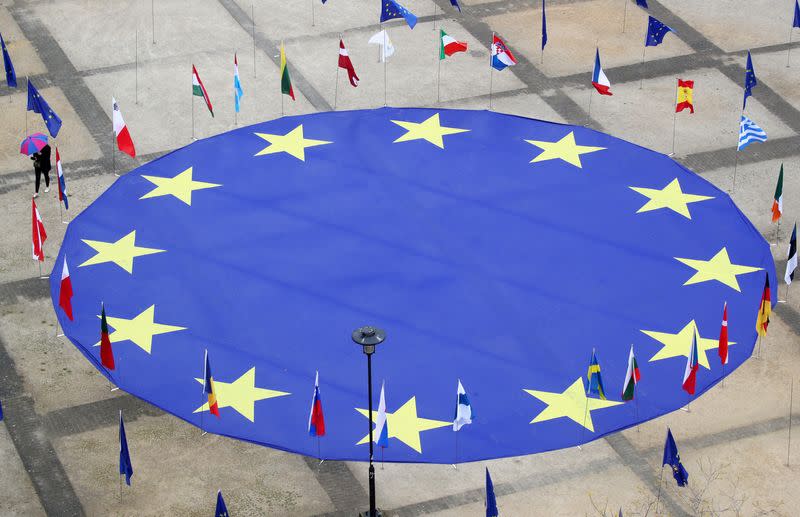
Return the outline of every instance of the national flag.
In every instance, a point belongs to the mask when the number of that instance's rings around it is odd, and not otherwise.
[[[413,29],[417,22],[417,17],[400,4],[394,0],[381,0],[382,2],[380,21],[382,23],[391,19],[403,17],[410,28]]]
[[[647,1],[645,0],[634,0],[636,1],[636,5],[645,9],[648,9]]]
[[[797,224],[795,223],[792,234],[791,235],[789,247],[787,264],[784,279],[786,284],[789,285],[792,283],[794,276],[794,272],[798,265],[797,233]]]
[[[486,471],[486,499],[485,503],[486,509],[486,517],[498,517],[499,515],[494,489],[491,477],[487,466]]]
[[[65,209],[68,210],[68,199],[65,178],[63,171],[60,155],[58,147],[56,147],[56,167],[58,178],[58,189],[59,201],[63,201]]]
[[[295,101],[295,97],[287,65],[285,50],[283,42],[281,42],[280,53],[280,70],[281,92],[282,94],[289,95]]]
[[[112,106],[113,128],[116,138],[118,149],[123,152],[134,158],[136,155],[135,147],[126,124],[125,123],[120,109],[116,100],[112,96]]]
[[[722,365],[728,364],[728,326],[727,303],[725,301],[718,346],[718,352]]]
[[[387,58],[392,56],[396,50],[390,39],[386,30],[382,30],[375,34],[369,39],[368,44],[380,45],[380,55],[379,62],[385,62]]]
[[[234,90],[235,112],[238,113],[240,112],[240,101],[243,95],[243,90],[241,84],[238,66],[238,58],[235,52],[234,61]]]
[[[769,275],[767,272],[765,279],[765,285],[763,290],[758,313],[756,327],[758,335],[763,336],[767,334],[767,331],[770,320],[771,308],[771,295],[769,281]]]
[[[59,305],[63,310],[70,321],[73,321],[73,312],[71,300],[73,295],[73,289],[67,262],[66,256],[65,254],[63,262],[60,286],[59,291]]]
[[[765,131],[745,115],[741,115],[738,146],[737,150],[741,150],[748,146],[751,142],[765,142],[767,139],[767,135]]]
[[[688,355],[683,378],[682,388],[690,395],[694,395],[696,387],[696,375],[699,368],[698,358],[697,335],[697,330],[694,328],[689,356]]]
[[[193,95],[203,97],[207,107],[213,118],[214,116],[213,108],[210,99],[206,90],[201,80],[194,64],[192,66],[192,79]]]
[[[1,33],[0,36],[0,47],[2,47],[2,51],[7,84],[8,87],[17,87],[17,82],[15,70],[4,40]]]
[[[797,0],[795,1],[794,12],[793,23],[792,27],[795,28],[800,28],[800,5]]]
[[[746,69],[744,85],[744,90],[743,111],[746,106],[747,98],[752,95],[752,88],[756,86],[758,83],[754,69],[751,56],[749,49],[748,51],[746,65]]]
[[[592,354],[587,374],[588,380],[587,396],[596,396],[602,400],[606,400],[599,363],[596,356],[594,348]]]
[[[355,71],[347,50],[341,38],[340,37],[338,67],[347,70],[349,82],[352,86],[357,87],[360,80]]]
[[[457,401],[454,418],[453,426],[453,430],[457,432],[465,425],[472,423],[473,413],[471,404],[466,392],[459,378],[457,389]]]
[[[2,404],[0,401],[0,421],[4,420],[3,419],[3,413]]]
[[[783,188],[783,164],[781,164],[779,175],[776,186],[772,208],[772,222],[777,222],[781,218],[783,210],[783,196],[782,192]]]
[[[308,431],[310,436],[316,436],[321,437],[325,435],[325,423],[319,387],[319,375],[317,370],[315,381],[315,386],[309,418],[308,425]]]
[[[120,475],[124,475],[126,483],[129,487],[131,484],[130,480],[133,474],[133,470],[128,447],[122,414],[122,410],[120,410],[119,429],[120,450],[119,473]]]
[[[450,0],[451,5],[456,8],[459,12],[461,12],[461,8],[459,4],[458,0]]]
[[[379,446],[384,447],[388,447],[388,424],[387,420],[384,387],[385,382],[382,384],[379,403],[377,415],[375,421],[377,438],[374,442]]]
[[[210,362],[207,349],[205,350],[204,370],[203,393],[208,395],[208,408],[209,412],[219,418],[220,416],[216,392],[214,385],[210,366]]]
[[[674,477],[679,487],[686,486],[688,482],[688,473],[682,464],[680,458],[675,441],[669,427],[665,443],[662,465],[669,465],[672,469]]]
[[[44,122],[51,136],[55,138],[58,134],[62,125],[62,119],[54,112],[29,79],[27,80],[27,111],[32,111],[41,115]]]
[[[215,517],[230,517],[224,500],[220,489],[218,493],[215,511]]]
[[[41,262],[44,262],[44,256],[43,245],[47,238],[47,235],[40,215],[34,199],[32,199],[32,258]]]
[[[547,30],[546,13],[545,0],[542,0],[542,18],[541,41],[541,49],[544,50],[548,40]]]
[[[107,370],[112,371],[115,369],[115,361],[109,335],[109,332],[104,305],[101,301],[101,344],[100,349],[101,363]]]
[[[676,112],[680,112],[687,108],[690,109],[690,113],[694,114],[693,99],[693,92],[694,80],[687,80],[677,79]]]
[[[468,46],[466,42],[458,41],[449,35],[442,29],[440,29],[440,46],[439,59],[442,60],[447,56],[451,56],[458,52],[463,52],[467,51]]]
[[[628,401],[634,399],[635,391],[635,387],[641,379],[641,376],[635,356],[634,357],[633,345],[631,345],[629,354],[628,363],[622,394],[622,400]]]
[[[599,53],[599,49],[596,48],[596,54],[594,68],[592,78],[592,84],[601,95],[606,95],[610,96],[614,94],[610,90],[611,84],[602,68]]]
[[[511,52],[500,38],[493,34],[493,42],[491,48],[491,66],[496,70],[501,71],[507,67],[512,66],[517,64],[517,61]]]
[[[670,32],[674,32],[674,30],[653,17],[649,15],[647,35],[646,35],[645,46],[657,46],[662,43],[666,34]]]

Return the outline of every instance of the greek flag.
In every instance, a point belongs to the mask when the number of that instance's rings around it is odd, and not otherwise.
[[[457,403],[453,425],[453,430],[457,432],[461,429],[462,426],[472,423],[472,418],[473,416],[471,404],[464,388],[460,380],[459,379],[457,390]]]
[[[740,122],[739,138],[738,143],[738,150],[742,150],[751,143],[755,141],[764,142],[767,140],[767,135],[763,129],[746,116],[742,115]]]

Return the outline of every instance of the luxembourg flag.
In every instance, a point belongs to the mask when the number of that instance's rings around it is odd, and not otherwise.
[[[65,179],[63,172],[62,165],[58,148],[56,146],[56,165],[58,177],[59,197],[59,201],[63,201],[65,209],[69,210],[68,209],[68,200]]]
[[[698,359],[697,334],[697,330],[695,329],[689,356],[688,356],[684,374],[682,388],[690,395],[694,395],[696,386],[696,375],[699,368]]]
[[[69,271],[66,256],[64,258],[61,279],[59,293],[59,305],[64,311],[69,320],[73,322],[73,311],[71,301],[73,294],[73,290]]]
[[[133,158],[136,156],[135,148],[131,137],[123,118],[119,107],[116,100],[112,97],[113,124],[113,128],[119,150],[127,154]]]
[[[241,84],[238,66],[238,58],[235,52],[234,61],[234,90],[235,112],[238,113],[240,112],[240,102],[243,95],[243,90]]]
[[[601,95],[606,95],[610,96],[613,95],[610,91],[611,84],[601,66],[599,54],[599,49],[596,49],[596,55],[592,79],[592,84]]]
[[[388,424],[387,419],[384,386],[385,383],[382,383],[378,411],[375,422],[376,427],[375,431],[377,435],[375,442],[378,446],[384,447],[388,447]]]
[[[493,42],[491,48],[491,66],[498,71],[505,69],[506,67],[516,65],[517,61],[513,55],[502,40],[494,34],[493,36]]]
[[[315,385],[308,425],[308,431],[310,436],[315,436],[320,437],[325,435],[325,424],[319,388],[319,376],[317,370],[315,381]]]

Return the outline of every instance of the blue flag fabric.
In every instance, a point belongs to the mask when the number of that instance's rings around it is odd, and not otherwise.
[[[680,458],[675,441],[670,429],[668,428],[663,457],[662,465],[669,465],[672,469],[673,475],[678,485],[682,487],[687,485],[688,481],[688,473],[682,464]]]
[[[646,37],[645,46],[657,46],[662,43],[665,36],[668,32],[674,32],[674,30],[650,15],[648,23],[648,29]]]
[[[546,13],[545,0],[542,0],[542,26],[541,47],[543,51],[545,47],[548,39],[547,30]]]
[[[394,18],[404,18],[410,28],[413,29],[417,22],[417,17],[400,4],[394,0],[382,0],[382,5],[380,21],[381,23]]]
[[[797,0],[795,2],[794,11],[793,24],[793,28],[800,28],[800,2],[799,4]]]
[[[743,110],[746,106],[747,98],[752,95],[752,88],[756,86],[758,83],[756,75],[754,69],[751,56],[749,49],[748,51],[746,64],[746,68],[744,84],[744,91]]]
[[[215,517],[230,517],[227,509],[226,504],[223,498],[221,491],[218,491],[217,501],[216,506],[215,513]]]
[[[587,374],[588,385],[587,396],[595,396],[603,400],[606,400],[606,396],[602,379],[600,366],[594,350],[593,350]]]
[[[458,0],[450,0],[452,6],[456,8],[459,12],[461,12],[461,8],[459,4]]]
[[[4,420],[3,419],[3,415],[2,404],[0,401],[0,421]]]
[[[636,1],[636,5],[645,9],[648,9],[647,1],[645,0],[634,0]]]
[[[119,465],[119,475],[125,475],[125,480],[127,485],[131,485],[131,479],[133,472],[126,436],[123,419],[121,410],[120,412],[119,431],[120,448]]]
[[[1,33],[0,35],[0,47],[2,47],[2,51],[7,84],[8,87],[17,87],[17,80],[15,70],[9,54],[4,40]]]
[[[43,120],[51,136],[55,138],[58,134],[62,125],[62,119],[54,112],[29,79],[28,78],[27,85],[28,96],[27,101],[27,110],[41,114]]]
[[[498,517],[499,515],[494,489],[491,477],[487,466],[486,471],[486,517]]]

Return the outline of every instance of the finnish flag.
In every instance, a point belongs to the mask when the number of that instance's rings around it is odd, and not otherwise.
[[[470,402],[465,390],[460,380],[458,381],[457,396],[457,403],[453,425],[453,430],[457,432],[461,429],[462,426],[472,423],[473,414]]]

